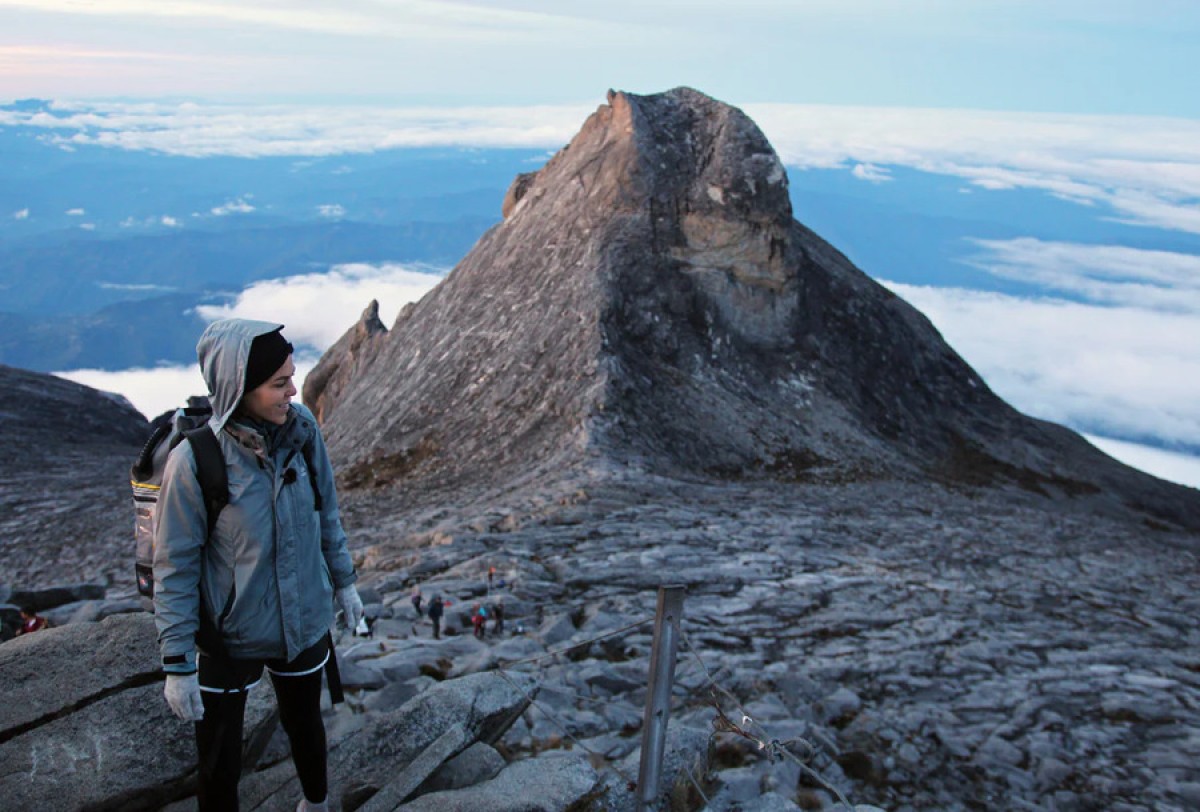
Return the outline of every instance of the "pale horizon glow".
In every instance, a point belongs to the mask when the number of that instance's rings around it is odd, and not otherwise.
[[[357,97],[394,105],[435,98],[449,105],[559,103],[594,97],[610,87],[648,93],[686,84],[737,104],[772,102],[1198,116],[1200,108],[1189,79],[1196,74],[1200,8],[1188,0],[1057,0],[1051,13],[1038,4],[1008,0],[805,0],[749,0],[735,5],[707,0],[628,0],[567,4],[550,0],[416,0],[348,4],[331,0],[296,0],[287,4],[225,0],[0,0],[0,69],[0,97],[294,99]]]

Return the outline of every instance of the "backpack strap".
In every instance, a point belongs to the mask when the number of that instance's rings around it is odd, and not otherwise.
[[[317,476],[312,456],[313,445],[311,440],[303,445],[302,450],[310,482],[314,497],[314,505],[317,512],[321,511],[323,506],[323,502],[320,490],[318,486]]]
[[[138,482],[147,480],[154,472],[153,459],[158,446],[172,429],[172,423],[168,420],[158,422],[142,449],[131,470],[131,478]]]
[[[197,476],[205,502],[209,536],[213,532],[220,512],[229,502],[229,489],[224,457],[217,438],[209,426],[205,425],[184,433],[192,448],[197,468]]]

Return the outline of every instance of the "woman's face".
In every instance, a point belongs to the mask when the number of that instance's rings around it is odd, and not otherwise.
[[[286,422],[290,400],[298,392],[293,383],[295,367],[290,354],[282,366],[265,382],[242,397],[242,409],[249,416],[256,419],[281,425]]]

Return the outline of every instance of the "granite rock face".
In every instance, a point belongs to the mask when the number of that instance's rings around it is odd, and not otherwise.
[[[122,577],[132,580],[132,508],[128,470],[151,432],[147,420],[123,398],[53,376],[0,365],[0,505],[0,585],[16,589],[46,587],[71,580],[75,572],[91,571],[88,581]]]
[[[344,389],[358,374],[364,360],[371,357],[373,346],[379,338],[386,335],[387,329],[378,316],[378,301],[372,301],[364,311],[353,328],[346,333],[326,352],[313,370],[306,376],[302,393],[304,402],[308,404],[320,422],[326,421],[333,406],[339,400]]]
[[[1025,417],[997,398],[919,312],[863,274],[831,246],[793,219],[784,167],[756,125],[740,111],[688,88],[651,96],[612,93],[572,140],[538,172],[518,177],[504,202],[505,221],[490,230],[443,282],[382,333],[371,310],[322,361],[307,400],[318,411],[345,486],[421,490],[449,484],[552,474],[569,469],[838,483],[884,478],[1009,487],[1088,503],[1090,511],[1142,514],[1171,525],[1200,528],[1200,502],[1193,491],[1157,481],[1114,461],[1065,428]]]
[[[176,719],[165,705],[153,619],[146,613],[120,615],[100,622],[76,623],[19,637],[0,646],[0,682],[6,698],[0,711],[0,758],[5,766],[0,777],[0,792],[5,809],[100,809],[123,810],[155,809],[174,798],[193,793],[195,753],[191,726]],[[268,707],[258,700],[248,705],[246,728],[250,735],[270,718]]]

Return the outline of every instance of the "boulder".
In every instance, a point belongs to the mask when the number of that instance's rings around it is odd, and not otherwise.
[[[13,590],[8,601],[29,611],[40,612],[67,604],[90,600],[102,600],[105,596],[106,586],[96,583],[81,583],[68,585],[54,586],[41,589],[25,590]]]
[[[441,766],[419,790],[420,794],[449,790],[453,790],[475,785],[493,778],[506,767],[506,761],[495,748],[481,742],[477,742]]]
[[[147,614],[116,615],[96,624],[74,624],[22,636],[0,647],[0,687],[6,700],[0,707],[0,733],[8,741],[16,730],[28,730],[96,700],[123,690],[162,681],[153,617]]]
[[[437,683],[395,711],[374,714],[363,727],[330,746],[329,764],[331,795],[339,799],[343,810],[355,810],[367,805],[381,792],[398,795],[396,805],[428,778],[441,764],[477,742],[494,743],[527,708],[537,687],[533,678],[518,674],[507,677],[491,671]],[[268,811],[293,809],[301,793],[290,762],[286,762],[242,779],[241,798],[244,807]],[[419,760],[424,773],[415,775],[411,768]],[[412,788],[402,794],[396,791],[396,782]]]
[[[553,647],[566,641],[576,634],[577,629],[567,614],[558,614],[547,617],[540,625],[536,632],[546,646]]]
[[[595,770],[584,755],[562,753],[514,763],[505,768],[492,780],[462,789],[430,793],[397,808],[397,812],[477,812],[482,809],[491,812],[565,812],[565,810],[587,808],[587,802],[599,797],[599,781]]]
[[[15,636],[21,624],[20,609],[17,605],[5,603],[0,603],[0,642],[10,639]]]
[[[74,623],[95,622],[114,614],[142,612],[143,607],[140,599],[134,598],[108,600],[88,600],[73,602],[47,610],[43,614],[52,626],[62,626]]]
[[[164,699],[153,616],[140,613],[115,615],[98,623],[79,623],[22,636],[0,647],[0,690],[7,700],[0,706],[0,762],[6,766],[0,777],[0,796],[6,809],[86,809],[127,810],[153,809],[193,791],[195,756],[192,726],[173,717]],[[269,692],[253,692],[246,714],[247,737],[262,735],[262,727],[274,723]]]

